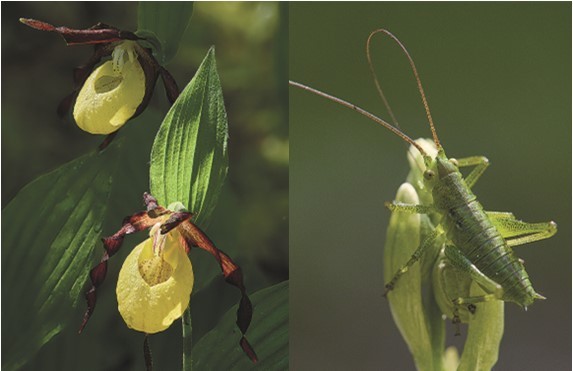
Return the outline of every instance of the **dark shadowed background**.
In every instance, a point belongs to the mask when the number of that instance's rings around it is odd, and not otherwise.
[[[196,3],[189,28],[182,39],[179,53],[167,67],[182,88],[190,81],[211,45],[215,45],[218,70],[222,84],[229,124],[229,172],[220,201],[207,231],[218,247],[227,252],[242,266],[248,290],[252,292],[288,279],[288,140],[287,95],[288,9],[285,3]],[[70,120],[60,121],[55,114],[58,103],[72,89],[72,68],[85,62],[93,51],[89,46],[67,47],[60,35],[33,30],[19,23],[20,16],[75,28],[86,28],[100,21],[127,30],[136,30],[138,2],[57,2],[15,2],[2,4],[2,207],[6,205],[24,185],[41,175],[95,148],[104,139],[81,131]],[[82,299],[69,327],[41,350],[25,369],[36,370],[123,370],[143,368],[142,335],[128,329],[118,313],[114,286],[122,261],[133,246],[144,238],[144,234],[130,240],[111,261],[107,281],[101,288],[97,308],[85,332],[80,337],[76,334],[85,307]],[[145,113],[127,124],[117,138],[135,132],[142,137],[141,145],[134,149],[136,161],[124,165],[126,190],[133,189],[111,206],[102,234],[109,235],[119,228],[123,217],[143,209],[142,192],[148,189],[148,165],[151,142],[168,108],[162,84],[158,82],[153,100]],[[239,294],[220,279],[192,298],[193,334],[196,339],[214,326],[221,315],[237,302]],[[156,365],[165,370],[181,368],[181,326],[178,322],[165,332],[150,339]],[[207,257],[207,269],[219,269],[214,259]],[[97,245],[94,265],[104,250]],[[2,282],[2,291],[10,290],[10,282]],[[2,246],[2,250],[26,246]],[[197,277],[200,265],[194,263]]]
[[[492,164],[473,189],[486,210],[512,211],[520,219],[531,222],[553,220],[559,224],[558,234],[549,240],[515,248],[517,255],[523,258],[535,289],[548,298],[531,306],[527,312],[513,304],[506,304],[506,326],[496,370],[570,370],[571,350],[571,4],[567,3],[356,3],[289,4],[289,78],[305,83],[388,117],[374,87],[365,56],[366,39],[371,31],[383,27],[391,31],[405,44],[418,66],[441,141],[449,157],[486,155]],[[391,318],[387,301],[383,298],[382,251],[390,212],[382,204],[392,199],[408,171],[405,146],[399,138],[352,111],[293,87],[289,90],[291,154],[290,172],[291,342],[291,368],[298,370],[406,370],[414,368],[409,352]],[[396,45],[378,34],[373,43],[373,58],[382,84],[403,130],[415,139],[431,135],[408,62]]]

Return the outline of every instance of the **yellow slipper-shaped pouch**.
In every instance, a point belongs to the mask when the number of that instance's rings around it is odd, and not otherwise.
[[[161,235],[157,227],[151,231],[152,237],[138,245],[129,255],[122,266],[119,276],[116,290],[119,311],[127,325],[132,329],[150,334],[156,333],[167,329],[176,319],[180,318],[188,306],[193,285],[194,279],[191,263],[180,241],[179,233],[173,231],[166,235]]]
[[[145,93],[145,74],[137,58],[137,54],[134,49],[136,47],[132,41],[126,41],[114,48],[113,59],[104,63],[95,69],[86,80],[77,97],[73,112],[74,119],[79,127],[83,130],[93,134],[109,134],[117,130],[122,126],[132,117],[143,100]]]

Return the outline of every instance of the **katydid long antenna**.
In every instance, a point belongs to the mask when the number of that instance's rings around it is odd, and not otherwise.
[[[415,64],[409,53],[403,44],[391,33],[384,29],[379,29],[372,32],[369,36],[367,41],[366,52],[370,70],[374,78],[375,84],[379,94],[383,101],[385,106],[391,117],[393,125],[356,105],[321,91],[297,82],[289,80],[289,85],[297,87],[323,97],[353,110],[359,113],[373,121],[383,126],[402,139],[416,148],[424,157],[428,157],[427,153],[423,149],[423,148],[407,135],[400,130],[398,123],[382,90],[372,64],[370,50],[370,44],[372,37],[378,33],[384,33],[397,43],[405,54],[408,59],[416,81],[422,100],[430,126],[432,133],[433,139],[438,149],[442,148],[440,143],[434,126],[429,107]]]
[[[289,80],[289,85],[300,88],[307,91],[335,102],[346,107],[351,109],[359,113],[373,121],[383,126],[410,144],[414,146],[419,150],[422,155],[426,157],[427,155],[423,148],[419,145],[412,139],[397,128],[382,119],[367,111],[351,103],[318,90],[297,82]]]
[[[386,97],[380,85],[378,77],[376,73],[373,65],[370,51],[370,47],[372,38],[378,31],[373,31],[369,36],[367,40],[366,47],[366,54],[370,71],[372,76],[378,93],[382,101],[392,120],[393,126],[400,128],[400,126]]]
[[[374,79],[376,87],[395,125],[398,126],[397,121],[384,94],[378,81],[377,75],[373,67],[370,51],[370,44],[372,39],[376,34],[383,33],[388,36],[394,41],[395,41],[402,50],[408,59],[417,84],[426,113],[427,118],[432,132],[433,139],[438,149],[442,148],[437,135],[431,114],[424,90],[417,69],[413,60],[406,48],[400,41],[399,39],[386,29],[378,29],[372,32],[371,32],[367,40],[366,51],[369,67]]]

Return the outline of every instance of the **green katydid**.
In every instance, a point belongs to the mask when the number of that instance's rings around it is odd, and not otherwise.
[[[426,249],[420,260],[420,264],[412,267],[402,278],[388,299],[394,321],[409,349],[419,370],[490,370],[498,361],[499,347],[504,333],[504,302],[498,300],[476,304],[477,309],[472,314],[467,308],[455,306],[450,298],[481,295],[485,293],[477,283],[473,282],[470,276],[452,266],[444,254],[444,241],[438,241],[430,248]],[[435,224],[439,219],[439,215],[427,215],[396,212],[392,214],[388,227],[384,251],[384,278],[388,281],[392,278],[392,274],[402,266],[418,248],[420,243],[435,229]],[[415,147],[410,146],[408,153],[410,169],[406,182],[399,187],[395,200],[408,203],[431,203],[432,195],[425,189],[423,184],[424,162],[422,157]],[[443,313],[452,318],[455,311],[459,317],[459,321],[468,325],[462,353],[460,358],[455,347],[446,348]],[[416,140],[432,157],[438,152],[432,140],[427,139]],[[459,334],[459,324],[455,327]]]
[[[382,33],[390,37],[400,47],[407,57],[416,80],[429,123],[437,153],[435,157],[430,156],[422,147],[397,127],[359,107],[346,101],[297,82],[289,81],[291,85],[328,99],[353,110],[381,125],[417,149],[423,159],[423,186],[427,193],[432,195],[432,202],[424,204],[411,204],[394,201],[385,205],[393,212],[433,215],[436,219],[435,227],[420,244],[409,260],[405,261],[385,286],[385,295],[389,293],[410,267],[418,261],[424,252],[437,244],[444,243],[440,262],[447,262],[447,268],[463,274],[482,288],[485,294],[476,296],[464,295],[449,298],[452,304],[452,313],[446,313],[459,323],[459,310],[474,312],[476,303],[498,300],[513,302],[525,308],[536,300],[545,298],[534,290],[521,260],[517,258],[512,249],[515,246],[548,238],[556,234],[557,226],[555,222],[527,223],[516,219],[511,212],[489,212],[484,210],[471,189],[489,165],[487,158],[479,155],[456,160],[448,158],[439,141],[419,75],[412,58],[402,43],[387,30],[380,29],[371,33],[367,46],[367,54],[370,62],[369,46],[371,38],[378,33]],[[465,179],[459,169],[465,167],[474,167]],[[377,87],[395,123],[394,117],[374,76]]]

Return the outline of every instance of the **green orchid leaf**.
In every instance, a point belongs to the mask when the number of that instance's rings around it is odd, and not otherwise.
[[[17,195],[2,211],[2,287],[3,305],[2,309],[3,369],[10,370],[20,368],[45,344],[63,329],[70,320],[78,317],[72,309],[83,296],[81,292],[91,267],[94,248],[98,244],[111,186],[112,177],[118,162],[119,141],[105,151],[86,155],[62,166],[51,172],[36,179],[20,191]]]
[[[179,201],[189,210],[195,213],[194,221],[202,227],[214,209],[228,169],[227,139],[228,135],[227,117],[224,105],[222,90],[216,68],[214,48],[211,48],[194,77],[168,112],[155,138],[151,153],[150,180],[151,192],[163,206]]]
[[[180,41],[188,25],[192,15],[193,9],[193,2],[168,2],[140,1],[138,8],[138,28],[137,35],[148,40],[159,62],[163,65],[167,64],[176,54],[178,50]]]
[[[245,370],[252,369],[277,370],[287,370],[289,365],[288,360],[289,349],[288,332],[288,301],[289,285],[288,280],[284,282],[259,291],[251,296],[254,316],[250,327],[246,335],[257,354],[259,360],[257,364],[253,364],[243,352],[238,344],[240,336],[236,330],[236,315],[237,305],[230,309],[223,317],[217,326],[198,341],[193,348],[192,354],[193,368],[200,370]]]

